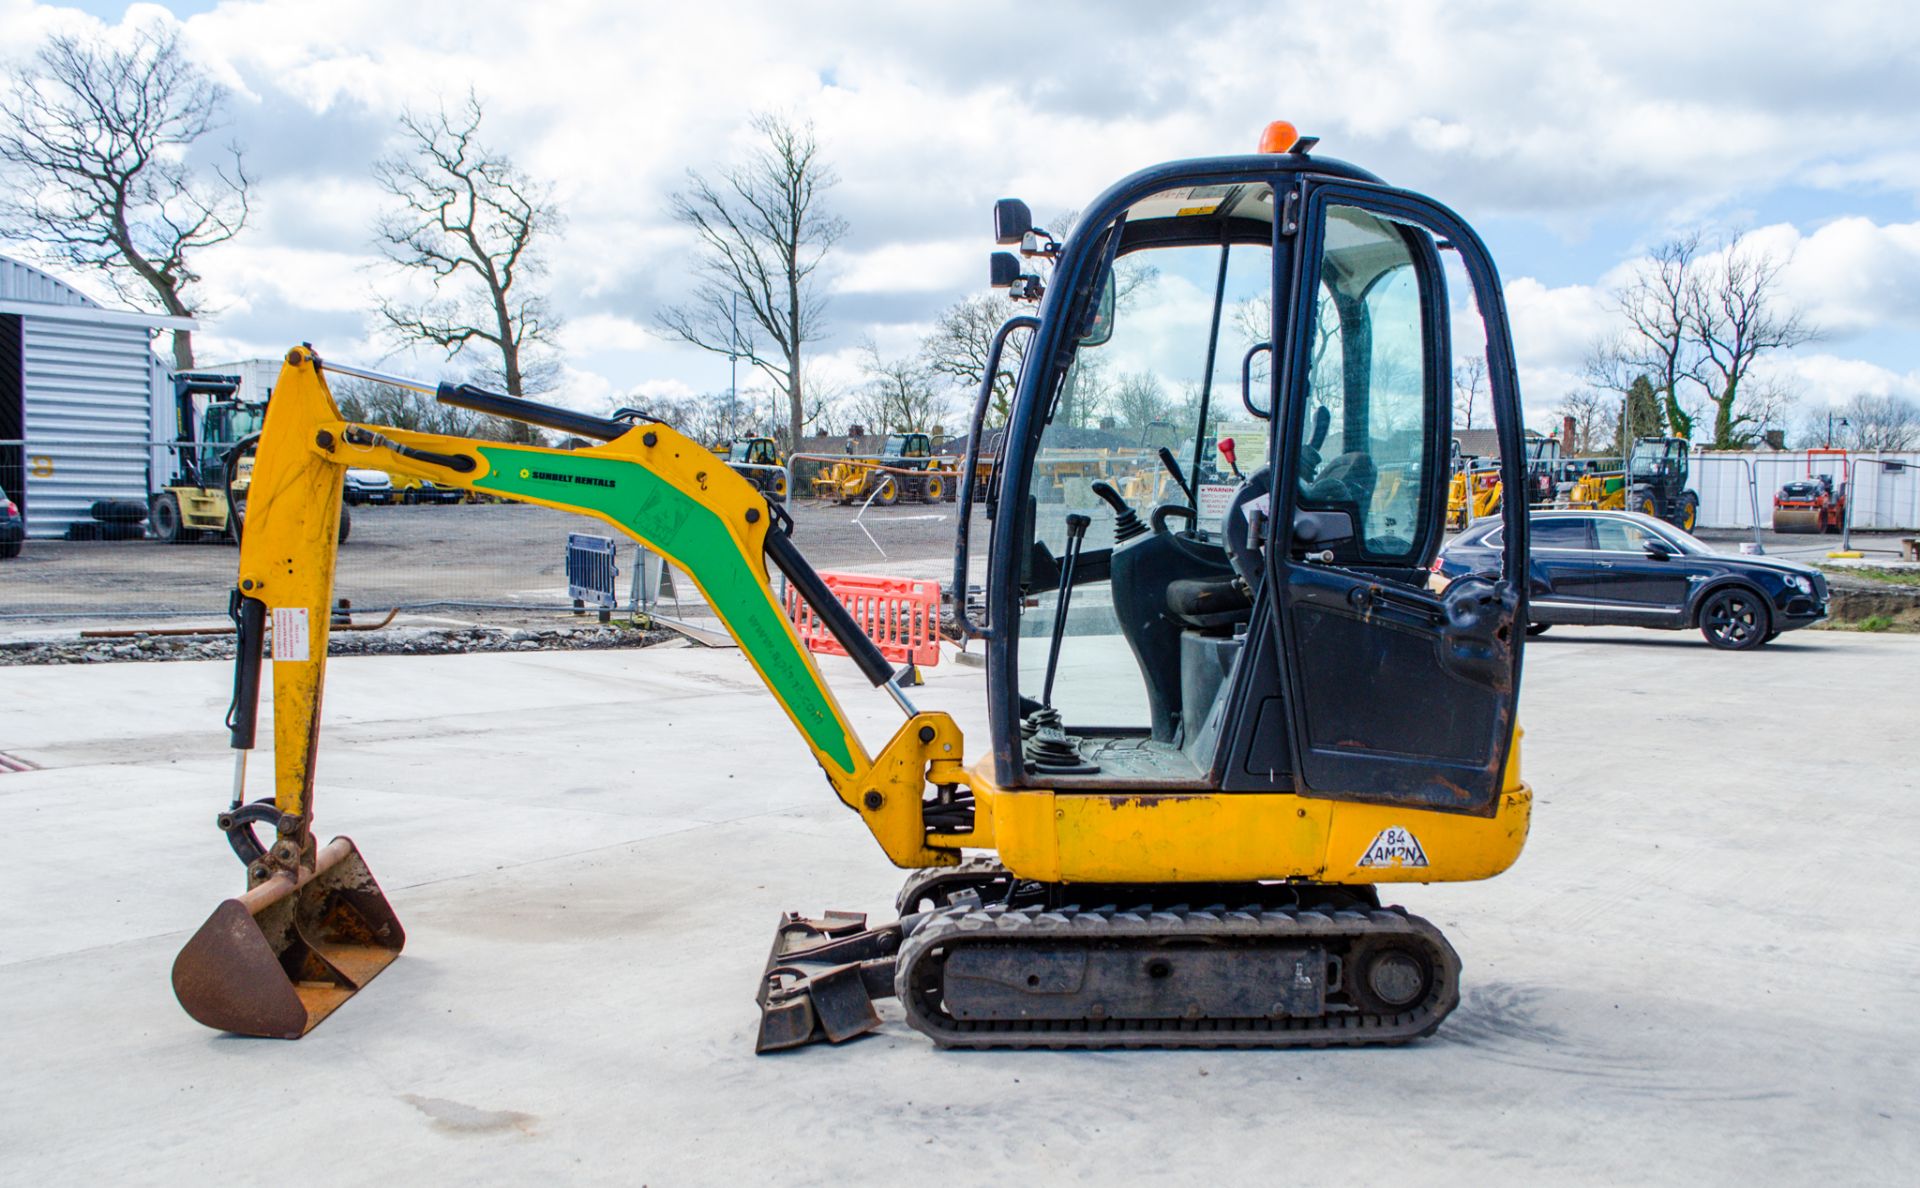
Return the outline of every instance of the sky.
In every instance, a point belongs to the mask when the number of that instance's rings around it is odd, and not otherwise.
[[[689,169],[712,172],[749,148],[748,116],[769,109],[811,120],[840,181],[829,200],[851,229],[828,263],[829,337],[820,346],[823,377],[851,384],[867,340],[891,354],[912,350],[943,306],[984,288],[994,198],[1019,195],[1041,216],[1079,209],[1118,177],[1167,159],[1251,151],[1268,120],[1288,118],[1335,156],[1446,203],[1480,230],[1503,274],[1530,423],[1546,428],[1591,346],[1615,325],[1607,294],[1654,244],[1694,229],[1745,231],[1787,257],[1783,288],[1823,334],[1773,365],[1806,414],[1865,392],[1920,397],[1920,94],[1920,11],[1905,3],[1642,2],[1572,3],[1301,1],[1286,4],[1086,2],[703,3],[696,5],[337,0],[47,4],[0,0],[0,58],[18,63],[50,32],[176,22],[197,61],[228,89],[229,126],[258,182],[248,231],[198,258],[208,308],[195,345],[203,362],[273,356],[309,340],[326,356],[431,377],[461,370],[436,353],[406,352],[382,336],[374,296],[397,283],[374,249],[370,227],[384,205],[371,166],[392,147],[398,114],[474,91],[486,105],[486,140],[552,186],[567,222],[546,252],[552,299],[565,320],[558,400],[585,408],[726,390],[728,361],[671,341],[654,318],[688,288],[691,243],[667,205]]]

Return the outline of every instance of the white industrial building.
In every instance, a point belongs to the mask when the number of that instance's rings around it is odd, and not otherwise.
[[[175,435],[169,368],[152,350],[155,332],[192,327],[192,320],[107,308],[59,279],[28,265],[0,256],[0,486],[23,508],[31,537],[59,536],[76,520],[89,520],[91,504],[102,499],[146,500],[152,474],[165,472],[172,458],[163,443]]]

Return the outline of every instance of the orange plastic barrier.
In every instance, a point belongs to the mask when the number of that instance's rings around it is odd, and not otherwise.
[[[936,581],[893,578],[869,575],[822,572],[820,576],[889,660],[930,668],[939,662],[940,584]],[[843,655],[847,653],[790,585],[786,597],[787,612],[804,644],[814,653]]]

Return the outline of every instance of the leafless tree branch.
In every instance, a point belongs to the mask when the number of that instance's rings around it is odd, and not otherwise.
[[[452,357],[475,347],[499,354],[498,370],[488,369],[511,396],[544,390],[556,367],[548,352],[556,345],[560,321],[535,281],[545,271],[539,248],[564,222],[548,186],[531,178],[507,156],[480,143],[484,107],[472,92],[451,112],[444,103],[428,114],[409,110],[400,117],[401,145],[375,166],[375,178],[393,201],[375,226],[377,247],[399,269],[429,276],[434,292],[422,301],[383,297],[378,306],[390,329],[403,341],[436,346]],[[520,427],[521,439],[531,439],[531,429]]]
[[[806,347],[824,334],[826,300],[817,275],[830,250],[847,232],[845,221],[827,212],[824,195],[839,179],[823,158],[811,124],[761,112],[750,121],[761,142],[744,161],[728,166],[713,178],[689,170],[687,188],[671,196],[673,216],[695,234],[695,285],[687,301],[661,311],[656,320],[665,331],[703,350],[746,359],[787,394],[789,440],[797,442],[808,419],[804,361]],[[738,300],[740,316],[736,327],[733,304]]]
[[[202,308],[192,289],[201,278],[189,261],[198,250],[228,241],[241,231],[249,213],[249,178],[239,146],[226,146],[227,163],[195,168],[187,159],[197,144],[220,127],[226,93],[187,58],[173,29],[151,26],[138,31],[124,50],[97,38],[63,34],[52,36],[0,101],[0,158],[9,176],[0,200],[0,223],[16,234],[40,242],[52,257],[105,274],[120,292],[177,316],[192,316]],[[190,330],[173,335],[175,365],[183,370],[194,366]]]

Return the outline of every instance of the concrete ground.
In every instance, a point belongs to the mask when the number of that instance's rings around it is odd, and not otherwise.
[[[176,949],[243,874],[211,823],[227,796],[227,665],[198,663],[10,669],[0,690],[0,749],[40,769],[0,774],[0,1004],[9,1037],[0,1082],[0,1178],[10,1183],[199,1183],[286,1176],[338,1184],[509,1182],[738,1183],[1848,1183],[1890,1180],[1919,1161],[1919,833],[1920,639],[1799,631],[1754,654],[1714,653],[1694,635],[1559,629],[1528,647],[1525,769],[1539,796],[1531,845],[1514,870],[1485,884],[1404,888],[1391,896],[1445,928],[1465,961],[1465,1001],[1435,1038],[1398,1050],[1316,1052],[950,1053],[937,1050],[883,1003],[884,1031],[843,1046],[755,1058],[753,991],[780,908],[887,910],[900,876],[837,803],[737,652],[691,650],[335,660],[317,797],[322,830],[356,837],[410,932],[405,957],[299,1043],[223,1038],[189,1021],[172,999],[167,972]],[[977,669],[946,662],[922,694],[983,740]],[[891,731],[898,715],[839,660],[830,675],[872,742]]]

